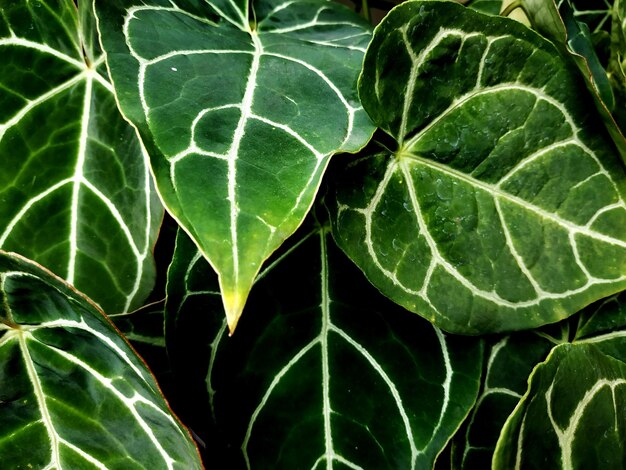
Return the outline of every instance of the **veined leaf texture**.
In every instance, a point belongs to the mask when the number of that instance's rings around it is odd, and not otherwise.
[[[352,11],[335,3],[316,0],[281,1],[207,1],[96,1],[100,33],[123,113],[136,125],[150,152],[158,189],[169,210],[219,274],[222,297],[231,332],[236,325],[253,282],[264,260],[299,226],[312,205],[330,156],[337,151],[358,151],[370,138],[373,128],[359,102],[355,84],[370,36],[370,27]]]
[[[481,15],[452,2],[416,1],[397,6],[378,27],[366,56],[359,84],[362,103],[374,122],[396,140],[392,151],[374,146],[367,156],[348,164],[336,179],[336,197],[328,202],[338,243],[383,293],[446,330],[471,334],[531,328],[563,319],[592,302],[626,288],[626,204],[624,200],[626,177],[615,148],[596,118],[582,82],[549,42],[513,20]]]
[[[118,110],[113,91],[93,27],[94,19],[87,2],[81,2],[82,15],[71,0],[51,1],[0,1],[0,201],[0,248],[18,252],[44,265],[90,296],[108,313],[126,312],[140,306],[153,287],[155,272],[152,250],[163,211],[152,185],[147,159],[133,128],[125,122]]]

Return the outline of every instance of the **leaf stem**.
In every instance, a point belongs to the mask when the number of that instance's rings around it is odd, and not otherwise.
[[[508,17],[514,10],[518,8],[522,8],[523,9],[522,1],[520,0],[515,0],[504,9],[500,14],[500,16]]]
[[[368,22],[368,23],[372,23],[371,13],[370,8],[368,1],[369,0],[361,0],[361,7],[362,13],[364,17]]]

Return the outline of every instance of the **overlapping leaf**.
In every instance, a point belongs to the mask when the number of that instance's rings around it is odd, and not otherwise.
[[[202,468],[197,450],[188,433],[172,414],[149,370],[113,326],[95,306],[48,272],[20,257],[0,252],[0,452],[3,468],[34,468],[43,469],[98,468],[193,469]]]
[[[148,146],[159,190],[171,213],[193,239],[219,275],[223,300],[231,331],[235,327],[252,284],[263,262],[300,224],[312,204],[330,155],[340,150],[355,151],[368,141],[372,128],[358,101],[355,83],[370,35],[368,25],[343,6],[319,0],[233,2],[211,1],[204,3],[186,2],[121,0],[96,2],[100,30],[109,65],[122,110],[137,127]]]
[[[333,244],[326,232],[314,229],[301,233],[290,247],[264,271],[253,289],[249,305],[252,312],[244,318],[233,338],[226,338],[226,327],[208,318],[211,303],[215,307],[216,293],[207,282],[208,267],[191,243],[179,237],[174,264],[170,270],[168,308],[168,346],[178,351],[178,366],[183,366],[198,353],[184,357],[183,349],[189,350],[189,338],[210,330],[204,341],[204,354],[200,355],[208,370],[208,398],[219,428],[219,436],[226,436],[227,446],[238,451],[230,466],[237,467],[236,460],[256,468],[428,468],[469,411],[476,397],[482,359],[482,348],[479,339],[449,337],[422,320],[400,309],[376,292]],[[219,312],[213,311],[213,318],[219,318]]]
[[[394,152],[372,150],[337,174],[334,200],[329,199],[334,234],[341,247],[385,295],[447,330],[472,334],[535,327],[567,317],[593,301],[626,288],[626,205],[624,198],[626,178],[615,149],[597,121],[582,84],[551,44],[515,21],[479,14],[452,2],[408,2],[394,9],[377,28],[367,54],[360,82],[360,97],[372,120],[396,140]]]
[[[522,4],[533,25],[546,37],[550,39],[567,54],[571,56],[581,72],[595,100],[598,110],[602,116],[613,139],[625,162],[626,160],[626,140],[612,113],[616,107],[615,96],[607,72],[602,65],[595,50],[590,30],[586,23],[577,19],[576,11],[569,0],[561,0],[558,4],[553,0],[523,0]],[[604,23],[606,16],[600,23]],[[611,8],[608,12],[610,18]],[[622,104],[620,100],[618,107]]]
[[[535,370],[531,377],[528,391],[504,427],[493,459],[493,468],[590,468],[619,469],[624,468],[626,457],[624,442],[626,431],[626,363],[602,353],[595,345],[581,343],[560,345],[553,350],[548,359]]]
[[[498,15],[502,8],[503,0],[473,0],[466,4],[468,7],[481,12],[490,14],[494,15]]]
[[[494,450],[504,423],[526,391],[528,377],[536,365],[543,361],[554,344],[547,339],[532,332],[507,336],[491,345],[486,363],[482,389],[462,434],[455,438],[453,457],[454,468],[469,469],[490,468]]]
[[[52,2],[51,1],[2,2],[0,12],[0,201],[0,247],[19,252],[43,264],[88,294],[108,312],[122,312],[138,306],[145,298],[154,283],[154,264],[151,251],[163,211],[151,185],[147,161],[134,131],[119,114],[97,42],[89,25],[93,20],[88,2],[81,2],[82,13],[80,24],[75,4],[70,0]]]

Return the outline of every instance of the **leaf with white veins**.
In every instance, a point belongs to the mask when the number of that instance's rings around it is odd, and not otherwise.
[[[580,343],[556,346],[545,362],[539,365],[531,375],[527,392],[505,425],[497,445],[493,461],[493,469],[526,468],[561,468],[565,469],[582,468],[623,469],[626,461],[626,450],[624,444],[626,436],[626,364],[601,352],[596,345]]]
[[[249,468],[429,468],[467,414],[476,398],[482,360],[482,340],[448,336],[421,319],[404,311],[372,289],[359,271],[340,253],[324,229],[308,228],[297,233],[289,246],[262,272],[250,295],[250,313],[244,317],[235,336],[226,338],[226,329],[207,318],[206,306],[214,302],[216,297],[206,276],[208,267],[190,243],[178,237],[174,271],[170,270],[167,316],[172,316],[166,342],[178,350],[176,367],[185,367],[196,354],[186,356],[179,348],[190,348],[189,335],[205,334],[202,361],[208,363],[207,386],[211,409],[217,421],[220,435],[237,454],[229,465],[234,468],[245,462]]]
[[[359,87],[363,105],[375,123],[397,141],[395,151],[368,152],[338,172],[334,200],[328,199],[336,241],[384,294],[448,331],[473,334],[530,328],[564,319],[594,301],[626,288],[626,204],[624,200],[626,177],[615,150],[599,123],[577,74],[548,41],[513,20],[483,15],[451,2],[415,1],[397,6],[378,27],[367,53]]]
[[[339,4],[317,0],[233,2],[224,1],[190,2],[155,0],[96,1],[99,30],[122,111],[137,127],[148,148],[158,188],[168,209],[199,247],[219,275],[222,296],[231,333],[236,326],[249,291],[264,260],[299,226],[312,204],[330,156],[337,151],[357,151],[367,142],[373,129],[358,100],[355,83],[370,35],[369,28],[357,15]]]
[[[201,469],[202,465],[196,447],[187,431],[178,421],[169,408],[148,368],[99,309],[61,280],[28,260],[0,251],[0,452],[3,468],[34,468],[51,470],[93,468],[102,470],[118,468],[157,469]]]
[[[141,304],[153,286],[155,273],[152,249],[163,211],[152,185],[147,161],[135,132],[120,116],[104,64],[104,58],[93,35],[91,12],[82,1],[80,22],[75,4],[70,0],[56,2],[2,2],[0,13],[0,197],[0,246],[4,249],[18,252],[41,263],[91,297],[108,313],[125,312]]]

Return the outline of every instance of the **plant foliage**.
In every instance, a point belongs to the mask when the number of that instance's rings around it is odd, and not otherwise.
[[[626,383],[626,142],[625,1],[543,0],[411,0],[395,5],[384,0],[365,0],[350,7],[326,0],[0,0],[0,367],[0,463],[8,468],[66,469],[71,468],[336,468],[623,468]],[[518,7],[529,21],[525,25],[506,16]]]

